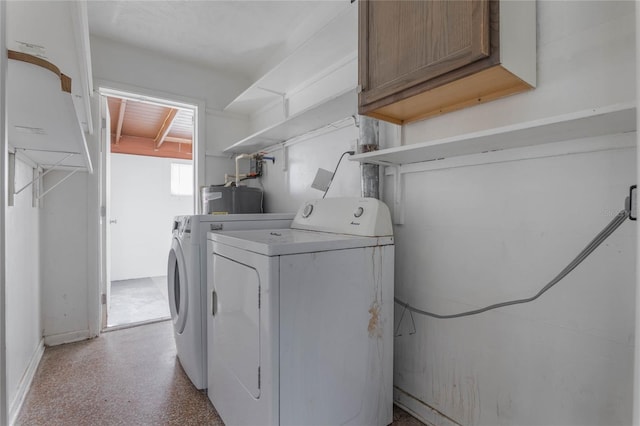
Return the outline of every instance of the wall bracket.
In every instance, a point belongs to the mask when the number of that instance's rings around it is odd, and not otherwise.
[[[276,95],[281,97],[282,99],[283,114],[285,120],[289,118],[289,101],[286,93],[273,90],[263,87],[257,86],[257,89],[259,89]]]
[[[33,179],[19,189],[15,191],[15,154],[12,155],[13,159],[13,167],[10,167],[9,181],[11,186],[9,193],[9,205],[13,205],[13,197],[21,193],[30,186],[33,186],[34,190],[34,201],[39,200],[52,190],[54,189],[83,168],[77,168],[71,171],[64,177],[50,188],[41,194],[38,194],[40,187],[35,183],[40,181],[47,174],[52,171],[57,170],[60,165],[68,159],[75,155],[80,154],[76,152],[65,152],[66,156],[41,173],[39,172],[34,173]],[[16,148],[16,152],[18,150],[27,151],[27,149],[20,148]],[[53,152],[60,152],[58,151],[50,151]]]
[[[61,179],[57,182],[50,188],[45,191],[41,194],[36,197],[39,201],[42,198],[51,191],[60,185],[76,173],[82,169],[79,168],[71,171]]]

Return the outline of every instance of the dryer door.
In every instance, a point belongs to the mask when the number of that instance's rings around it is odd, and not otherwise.
[[[213,339],[215,343],[215,354],[222,368],[232,373],[245,390],[250,393],[252,397],[258,399],[260,395],[260,379],[259,374],[260,356],[260,280],[257,272],[254,268],[216,254],[213,255],[214,286],[217,297],[217,307],[214,317]]]
[[[182,247],[178,238],[173,238],[171,247],[168,258],[168,272],[167,279],[170,310],[175,332],[181,334],[185,327],[187,317],[188,305],[188,281],[186,263]]]

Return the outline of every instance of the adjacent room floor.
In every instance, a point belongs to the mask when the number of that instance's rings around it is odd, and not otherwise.
[[[194,388],[177,361],[170,320],[104,333],[97,339],[48,348],[45,352],[16,424],[26,425],[224,425],[205,393]],[[396,407],[393,425],[418,426],[423,424]]]
[[[111,295],[110,308],[107,319],[107,327],[114,327],[151,321],[161,319],[170,318],[168,299],[167,279],[165,275],[160,277],[154,277],[114,281],[111,284]]]

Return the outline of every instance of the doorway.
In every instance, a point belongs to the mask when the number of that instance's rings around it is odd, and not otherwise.
[[[194,141],[197,134],[197,106],[123,92],[101,89],[101,102],[105,124],[102,135],[104,139],[102,200],[104,208],[103,240],[103,281],[102,330],[109,330],[153,322],[170,318],[166,277],[168,253],[171,245],[173,218],[179,215],[191,215],[194,211]]]

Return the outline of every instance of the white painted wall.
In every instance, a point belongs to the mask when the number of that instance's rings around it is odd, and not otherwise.
[[[202,100],[207,107],[203,116],[204,128],[200,133],[205,141],[202,151],[210,155],[202,156],[205,169],[200,181],[206,185],[224,182],[224,174],[234,172],[233,163],[228,156],[222,154],[222,150],[247,135],[249,129],[248,118],[223,112],[223,108],[236,96],[249,85],[248,81],[238,76],[205,68],[180,61],[174,61],[156,53],[96,37],[91,37],[93,73],[96,81],[103,81],[116,85],[123,90],[139,91],[144,94],[151,92],[159,96],[163,94],[169,99],[179,100],[185,98]],[[123,63],[128,65],[122,68]]]
[[[205,100],[208,108],[221,110],[240,92],[249,84],[246,80],[236,75],[202,67],[185,61],[178,61],[170,59],[163,55],[146,49],[142,49],[103,38],[91,36],[91,48],[94,80],[106,80],[177,95],[181,97],[191,97]]]
[[[395,399],[432,424],[537,425],[630,424],[632,415],[635,255],[635,223],[626,222],[588,260],[536,302],[502,309],[466,319],[436,320],[414,314],[416,333],[412,335],[407,313],[401,326],[402,336],[395,341]],[[635,148],[631,148],[636,134],[570,142],[564,146],[574,152],[591,143],[600,146],[598,152],[558,155],[553,146],[514,150],[511,160],[490,165],[501,153],[474,156],[475,166],[453,167],[453,162],[439,164],[443,169],[412,173],[405,176],[405,225],[396,226],[396,294],[416,306],[442,313],[454,313],[505,300],[530,296],[549,281],[621,210],[629,186],[636,181]],[[405,126],[404,135],[407,144],[634,100],[636,83],[633,2],[566,2],[538,1],[538,88],[533,91]],[[350,148],[351,132],[336,131],[332,136],[313,138],[288,147],[289,171],[284,173],[269,164],[263,182],[269,211],[294,210],[307,197],[323,195],[308,188],[318,167],[331,169],[341,152]],[[359,184],[350,170],[339,193],[343,195],[359,195]],[[384,185],[385,200],[391,206],[394,184],[389,176]],[[402,312],[396,304],[396,322]]]
[[[229,146],[247,136],[248,130],[248,120],[244,117],[235,116],[209,109],[206,114],[207,132],[207,148],[205,178],[205,185],[220,184],[224,183],[224,177],[225,173],[231,175],[235,174],[235,165],[228,154],[223,154],[222,151]]]
[[[166,158],[119,154],[113,153],[111,157],[111,219],[118,222],[110,225],[111,239],[111,281],[166,275],[167,254],[171,245],[171,230],[174,216],[193,214],[192,196],[171,196],[171,163],[192,164],[188,161]]]
[[[395,396],[429,419],[429,406],[462,424],[627,424],[631,423],[634,318],[633,285],[635,278],[635,224],[627,221],[597,252],[567,278],[536,303],[512,307],[466,319],[441,320],[416,316],[416,334],[396,339],[396,367],[394,384],[403,391]],[[405,225],[396,227],[397,257],[396,294],[413,305],[442,313],[452,313],[535,293],[575,256],[621,207],[629,186],[636,182],[634,149],[621,150],[418,173],[405,176]],[[633,2],[564,2],[538,1],[538,87],[531,92],[406,126],[404,142],[408,144],[450,135],[635,100],[634,7]]]
[[[269,150],[269,155],[276,158],[276,163],[266,162],[264,170],[264,175],[261,182],[265,189],[264,205],[267,212],[296,212],[306,200],[321,198],[324,192],[310,187],[319,168],[333,172],[342,153],[351,150],[355,150],[358,136],[358,131],[352,120],[348,120],[339,128],[314,137],[302,138],[287,145],[286,149],[279,147]],[[360,164],[348,160],[348,154],[341,163],[326,197],[360,196]],[[247,181],[252,186],[259,186],[260,182]]]
[[[43,320],[47,344],[58,344],[96,335],[100,317],[97,308],[99,293],[97,238],[96,231],[99,227],[98,179],[84,174],[77,174],[46,197],[42,221]],[[244,80],[186,63],[170,60],[161,55],[97,38],[91,38],[93,74],[95,80],[112,82],[115,89],[130,90],[138,89],[141,94],[151,94],[179,101],[186,98],[203,101],[208,113],[203,115],[204,129],[199,135],[205,140],[206,151],[220,155],[221,151],[240,135],[246,134],[248,124],[246,119],[218,111],[248,84]],[[207,169],[213,171],[202,180],[210,184],[219,182],[224,174],[223,168],[233,167],[231,160],[223,156],[207,158]],[[87,136],[94,164],[98,164],[98,139],[100,132],[96,131],[93,136]],[[61,177],[60,173],[52,173],[47,180],[48,184]],[[60,241],[64,241],[64,250],[60,250]],[[92,107],[96,110],[98,103],[94,101]]]
[[[30,380],[32,377],[25,377],[31,361],[36,358],[36,366],[42,349],[41,345],[42,335],[40,279],[40,242],[39,209],[32,207],[32,190],[29,188],[14,197],[14,206],[7,207],[6,228],[7,265],[6,274],[6,297],[5,312],[7,325],[6,334],[7,394],[10,412],[14,412],[21,401],[20,388],[24,392],[29,383],[22,383],[23,379]],[[19,159],[16,159],[15,180],[17,190],[33,180],[32,167]]]
[[[97,238],[96,231],[99,227],[98,178],[79,173],[46,196],[41,226],[42,236],[43,315],[45,343],[58,344],[94,336],[100,323],[98,307],[99,289]],[[203,100],[210,113],[204,115],[205,129],[199,134],[206,142],[206,151],[217,154],[240,134],[246,134],[247,120],[218,111],[248,84],[242,80],[186,63],[173,61],[152,52],[133,48],[105,40],[91,38],[93,74],[95,80],[112,82],[116,89],[128,90],[139,89],[142,94],[166,95],[168,99],[180,101],[185,98]],[[216,171],[202,180],[208,183],[219,183],[217,170],[233,164],[228,158],[211,156],[207,161],[209,170]],[[87,137],[94,164],[98,164],[99,130]],[[47,184],[61,178],[61,173],[53,173],[47,177]],[[94,101],[92,107],[96,110],[98,103]],[[59,249],[61,240],[64,245],[64,250]]]
[[[145,94],[150,91],[166,95],[168,99],[180,100],[185,97],[204,101],[206,108],[204,128],[205,151],[214,154],[220,154],[222,150],[242,136],[246,136],[248,129],[248,119],[239,116],[222,112],[223,108],[250,84],[244,78],[180,61],[171,60],[162,55],[146,50],[133,47],[98,37],[91,37],[93,74],[96,81],[104,81],[123,85],[133,90],[139,87],[141,93]],[[207,184],[220,182],[217,174],[207,174],[203,179]],[[213,165],[223,167],[231,161],[217,161],[213,157],[207,160]],[[128,64],[124,68],[121,64]]]
[[[605,244],[568,277],[534,303],[510,307],[463,319],[438,320],[414,314],[416,334],[408,335],[411,327],[406,314],[401,329],[403,336],[396,338],[394,385],[403,391],[395,396],[430,421],[426,407],[406,395],[408,394],[462,424],[564,424],[629,424],[631,407],[634,320],[635,224],[628,220]],[[532,296],[553,277],[622,209],[629,185],[635,182],[635,149],[617,150],[430,171],[405,175],[405,225],[395,227],[397,257],[396,296],[420,308],[444,315],[474,309],[498,302]]]
[[[97,256],[96,248],[88,246],[88,178],[86,173],[77,173],[48,194],[42,199],[41,230],[41,239],[42,315],[45,344],[54,345],[89,338],[88,295],[88,286],[98,285],[89,279],[88,268],[91,256]],[[48,189],[68,173],[64,171],[53,171],[44,177],[44,189]]]

